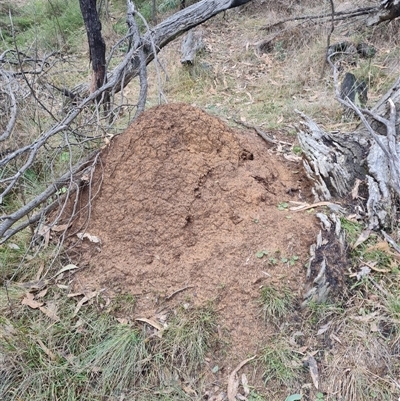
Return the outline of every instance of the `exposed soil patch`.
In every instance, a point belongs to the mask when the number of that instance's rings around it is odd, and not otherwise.
[[[228,361],[234,364],[257,352],[267,334],[258,303],[260,287],[265,282],[288,287],[297,294],[301,292],[305,276],[304,263],[308,256],[309,245],[315,238],[318,227],[315,217],[306,213],[293,213],[276,208],[280,202],[291,200],[308,200],[308,184],[301,171],[300,165],[288,162],[268,148],[265,142],[253,133],[234,131],[219,119],[189,105],[173,104],[148,110],[123,134],[114,139],[103,153],[95,177],[97,187],[101,181],[101,190],[91,204],[91,214],[87,232],[101,238],[101,247],[85,239],[80,245],[81,257],[79,264],[89,266],[77,276],[76,286],[81,289],[106,288],[110,293],[129,292],[137,296],[136,317],[152,317],[161,309],[184,304],[195,306],[213,300],[228,344]],[[261,250],[267,250],[278,259],[276,264],[268,264],[268,257],[258,258],[254,255]],[[300,260],[292,266],[279,260],[282,256],[289,258],[295,254]],[[88,209],[84,209],[74,227],[83,222]],[[167,299],[173,293],[183,288],[187,288]]]

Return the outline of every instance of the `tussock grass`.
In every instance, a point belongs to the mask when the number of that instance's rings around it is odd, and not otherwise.
[[[278,289],[272,286],[263,286],[261,290],[260,299],[263,315],[265,320],[269,320],[277,324],[287,318],[293,310],[294,294],[291,293],[289,289],[285,288],[280,288]]]
[[[271,386],[271,382],[289,389],[291,389],[294,383],[301,381],[302,365],[299,355],[294,352],[284,338],[277,337],[271,341],[269,345],[264,348],[261,353],[260,360],[263,370],[263,377],[267,386]]]
[[[52,302],[56,302],[56,309],[61,321],[53,322],[38,310],[31,310],[20,305],[0,320],[0,396],[2,400],[27,399],[37,401],[47,399],[86,400],[97,400],[109,397],[133,396],[140,389],[143,399],[163,399],[169,399],[151,395],[155,389],[176,395],[177,399],[185,399],[184,394],[179,384],[178,377],[194,377],[200,372],[206,353],[216,345],[216,331],[215,314],[211,306],[190,310],[181,310],[170,320],[161,338],[157,337],[138,327],[126,324],[118,324],[111,314],[97,311],[95,307],[88,307],[78,316],[74,316],[75,304],[54,288],[48,295],[47,305]],[[24,294],[16,288],[8,290],[11,298],[21,300]],[[0,292],[0,301],[8,298],[3,287]]]

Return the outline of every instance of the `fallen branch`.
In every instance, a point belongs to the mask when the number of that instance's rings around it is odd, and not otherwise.
[[[184,33],[206,21],[218,14],[231,8],[251,2],[252,0],[244,0],[240,1],[230,0],[202,0],[174,14],[144,34],[142,38],[143,53],[146,61],[146,65],[153,61],[156,55],[153,48],[153,43],[157,53],[169,43]],[[139,53],[134,51],[131,55],[129,65],[121,64],[107,75],[107,80],[112,81],[115,92],[117,92],[124,88],[131,80],[139,74],[140,66],[140,62]],[[89,86],[86,82],[75,87],[72,92],[86,97],[89,91]],[[137,50],[134,46],[132,50]]]
[[[369,194],[365,202],[361,197],[357,199],[359,218],[367,217],[369,229],[375,229],[380,227],[391,226],[399,211],[397,207],[400,196],[400,148],[396,124],[396,104],[400,104],[400,88],[398,80],[392,88],[372,110],[363,109],[358,107],[348,98],[343,99],[340,94],[337,67],[331,60],[333,54],[328,57],[328,61],[333,69],[334,86],[337,100],[358,115],[362,123],[358,129],[350,134],[342,134],[327,133],[308,117],[301,113],[308,129],[304,131],[300,130],[298,134],[299,141],[304,153],[303,163],[309,177],[314,183],[313,192],[317,200],[329,200],[334,196],[345,197],[350,196],[357,181],[361,181],[363,192]]]
[[[360,8],[356,10],[338,12],[330,13],[326,13],[313,16],[311,15],[300,16],[292,17],[282,20],[270,25],[262,27],[261,30],[266,30],[271,29],[287,22],[296,21],[308,20],[325,19],[332,19],[332,16],[334,22],[345,19],[354,18],[359,16],[366,15],[370,14],[370,13],[378,11],[379,7],[366,7],[364,8]]]

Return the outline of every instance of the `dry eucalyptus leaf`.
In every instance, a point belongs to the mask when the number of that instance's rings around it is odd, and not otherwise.
[[[39,302],[34,300],[34,294],[28,292],[25,297],[21,302],[21,304],[26,305],[33,309],[36,309],[42,306],[43,304],[43,302]]]
[[[68,229],[71,224],[70,222],[69,224],[57,225],[56,225],[52,227],[51,228],[52,231],[57,232],[62,232]]]
[[[60,319],[56,314],[54,309],[56,308],[52,307],[46,307],[42,306],[40,307],[39,308],[42,313],[43,313],[52,320],[56,322],[60,321]]]
[[[321,326],[316,335],[317,335],[317,336],[322,334],[326,332],[329,328],[332,322],[333,321],[331,321],[326,324],[322,326]]]
[[[53,277],[53,278],[56,277],[62,273],[68,271],[78,269],[79,267],[73,264],[69,264],[65,266],[58,271]]]
[[[38,343],[40,347],[51,360],[56,360],[57,358],[56,354],[55,354],[46,346],[44,344],[40,339],[37,339],[37,343]]]
[[[227,393],[228,401],[235,401],[238,391],[239,380],[237,378],[237,374],[240,369],[249,362],[255,358],[256,358],[256,355],[252,357],[241,362],[232,372],[229,376],[228,381],[228,386]]]
[[[137,318],[134,320],[146,323],[158,330],[160,331],[163,330],[163,326],[155,321],[150,319],[144,318]]]
[[[39,291],[43,289],[49,282],[49,280],[39,280],[37,281],[33,281],[22,283],[18,283],[18,286],[27,290],[32,291]]]
[[[45,288],[45,289],[41,291],[37,294],[36,293],[36,298],[40,298],[44,297],[47,293],[48,292],[48,288]]]
[[[92,299],[98,295],[100,293],[97,291],[92,291],[94,292],[87,293],[78,303],[73,314],[73,316],[77,316],[76,315],[84,304]]]
[[[372,230],[368,229],[363,231],[362,232],[358,238],[353,246],[353,250],[354,249],[360,245],[364,242],[370,237],[371,231]]]

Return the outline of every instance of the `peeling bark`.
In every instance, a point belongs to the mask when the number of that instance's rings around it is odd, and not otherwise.
[[[346,134],[340,133],[329,133],[320,128],[314,121],[301,113],[304,120],[305,129],[298,132],[299,141],[304,153],[304,166],[309,177],[314,183],[313,192],[317,200],[328,200],[334,197],[346,198],[352,202],[358,204],[358,212],[361,218],[367,218],[370,229],[376,229],[380,227],[390,227],[393,223],[395,217],[399,215],[398,205],[400,198],[400,119],[396,112],[400,105],[400,81],[399,79],[371,111],[359,109],[352,105],[362,119],[362,123],[354,132]],[[361,194],[351,194],[357,180],[362,181]]]

